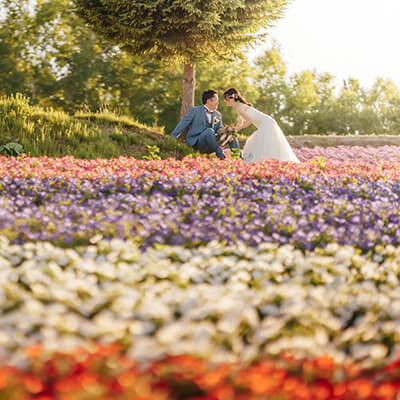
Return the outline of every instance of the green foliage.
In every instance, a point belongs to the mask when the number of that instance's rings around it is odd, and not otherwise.
[[[231,157],[235,159],[240,159],[242,157],[241,152],[241,150],[236,148],[232,148],[234,149],[231,149]]]
[[[28,0],[0,0],[1,13],[0,34],[0,94],[9,96],[19,92],[29,98],[29,103],[9,101],[1,106],[8,108],[8,117],[14,112],[17,118],[6,123],[19,125],[25,117],[24,126],[1,131],[1,144],[18,140],[9,134],[13,129],[29,132],[39,122],[51,125],[55,121],[60,127],[64,118],[84,125],[82,129],[93,129],[87,126],[101,126],[100,132],[106,131],[113,145],[143,148],[142,139],[157,145],[157,136],[147,132],[164,132],[160,126],[164,126],[166,137],[178,123],[183,71],[181,66],[123,52],[86,28],[82,20],[72,13],[70,0],[41,1],[33,3]],[[229,87],[238,87],[247,99],[262,111],[274,117],[287,135],[321,134],[349,135],[354,134],[400,134],[400,91],[391,81],[378,78],[370,90],[361,87],[357,79],[347,79],[342,88],[338,88],[332,75],[315,71],[305,71],[292,75],[288,74],[286,64],[277,45],[273,45],[256,59],[254,64],[249,64],[245,53],[233,62],[221,60],[198,62],[197,67],[197,81],[196,104],[201,104],[201,93],[211,87],[221,93]],[[168,143],[164,140],[160,156],[165,157],[164,146],[179,156],[185,152],[184,144],[173,140]],[[219,108],[225,124],[233,123],[236,118],[235,112],[221,101]],[[128,134],[129,130],[146,132],[143,138]],[[241,135],[251,134],[255,127],[248,127]],[[43,107],[41,111],[30,105]],[[59,154],[67,149],[61,146]],[[0,125],[5,127],[5,120]]]
[[[4,145],[0,146],[0,153],[4,153],[10,156],[19,156],[23,153],[24,149],[22,145],[17,143],[11,142]]]
[[[261,27],[267,28],[280,17],[288,1],[284,0],[232,0],[228,1],[214,0],[205,1],[199,0],[148,0],[144,2],[140,0],[109,0],[105,2],[93,0],[73,0],[76,6],[76,11],[95,31],[133,54],[141,55],[148,54],[163,58],[184,60],[190,62],[213,58],[228,58],[238,55],[241,48],[266,37],[258,32]]]
[[[148,155],[143,156],[143,159],[152,160],[159,160],[161,159],[160,154],[160,150],[158,146],[154,145],[146,145],[147,151],[148,151]]]
[[[111,158],[124,155],[142,158],[147,152],[147,145],[152,149],[153,153],[163,158],[173,157],[180,158],[193,152],[192,148],[183,143],[179,143],[173,138],[154,131],[150,128],[129,118],[119,117],[109,112],[105,115],[100,113],[86,114],[75,118],[63,112],[50,109],[46,110],[38,106],[30,106],[28,98],[19,95],[0,98],[0,150],[6,151],[11,155],[19,155],[23,148],[28,156],[39,156],[46,155],[52,157],[72,155],[78,158],[92,159],[97,158]]]
[[[158,133],[162,134],[164,130],[163,127],[154,126],[150,127],[144,124],[139,122],[131,117],[123,115],[119,115],[109,110],[104,109],[96,113],[79,111],[74,114],[74,118],[84,119],[94,121],[105,124],[115,124],[119,126],[131,127],[143,129],[150,129]]]
[[[146,0],[109,0],[105,2],[94,0],[72,0],[76,7],[76,11],[91,28],[107,40],[134,55],[149,55],[155,58],[171,61],[179,61],[184,63],[184,76],[182,82],[182,98],[181,117],[194,105],[195,81],[195,66],[199,61],[224,59],[229,60],[240,55],[243,47],[260,41],[267,35],[259,33],[261,28],[267,28],[281,16],[289,0],[232,0],[228,1],[214,0]]]
[[[357,79],[350,78],[344,81],[341,90],[336,89],[334,76],[326,73],[322,74],[312,71],[305,71],[291,76],[287,75],[285,63],[280,54],[280,49],[276,46],[267,51],[256,60],[257,75],[255,80],[256,90],[258,97],[254,102],[256,107],[275,118],[285,133],[289,135],[320,134],[335,134],[339,135],[362,134],[400,134],[400,115],[398,111],[400,103],[400,91],[391,81],[378,78],[370,92],[362,87]]]
[[[311,164],[318,166],[321,170],[325,170],[326,168],[326,163],[328,160],[321,156],[317,158],[319,159],[310,161],[310,165]]]
[[[32,20],[28,13],[28,0],[9,0],[5,8],[5,0],[0,1],[0,9],[6,13],[3,21],[0,21],[0,83],[1,81],[0,93],[12,93],[12,91],[24,92],[29,82],[33,80],[34,74],[34,66],[27,54],[28,47],[33,45],[34,40],[34,32],[27,27],[32,25]]]

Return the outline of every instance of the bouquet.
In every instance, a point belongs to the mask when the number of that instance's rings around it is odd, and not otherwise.
[[[225,148],[228,147],[231,142],[237,138],[235,126],[228,126],[230,125],[220,128],[216,133],[216,139],[218,143],[221,148]]]

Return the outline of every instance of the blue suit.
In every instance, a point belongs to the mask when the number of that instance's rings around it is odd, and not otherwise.
[[[181,133],[188,127],[190,127],[186,136],[186,141],[188,144],[196,149],[206,153],[211,153],[215,152],[219,158],[224,158],[223,152],[216,140],[215,133],[218,130],[223,127],[221,114],[217,111],[213,111],[211,114],[211,124],[209,123],[206,112],[205,106],[198,106],[192,108],[183,118],[178,124],[171,134],[173,137],[178,138]],[[231,148],[239,147],[235,139],[235,143],[232,143]]]

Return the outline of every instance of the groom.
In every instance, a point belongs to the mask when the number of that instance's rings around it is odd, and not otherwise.
[[[202,94],[203,105],[201,106],[193,107],[183,118],[171,134],[173,137],[178,138],[181,133],[187,128],[189,128],[186,138],[188,144],[203,153],[216,153],[217,157],[221,159],[225,158],[224,154],[217,141],[215,133],[221,128],[223,127],[221,115],[217,110],[219,101],[217,92],[213,90],[208,90]],[[230,143],[230,148],[240,148],[236,139]]]

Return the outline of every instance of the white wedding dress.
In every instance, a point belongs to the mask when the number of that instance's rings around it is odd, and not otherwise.
[[[246,141],[243,151],[243,157],[245,162],[250,163],[259,161],[262,159],[272,158],[282,161],[290,161],[298,163],[299,161],[289,144],[281,129],[273,118],[255,109],[244,104],[241,104],[237,110],[240,116],[257,127],[257,129]]]

